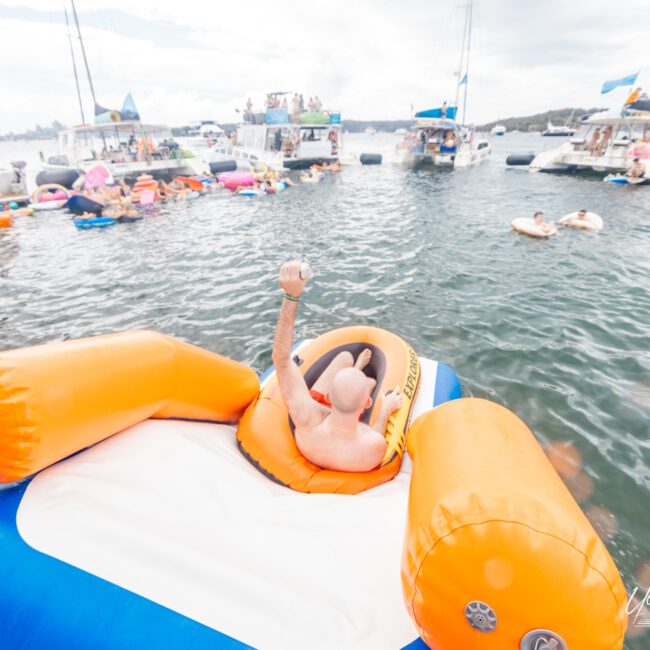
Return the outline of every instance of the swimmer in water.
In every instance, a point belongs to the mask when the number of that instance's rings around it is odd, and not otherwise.
[[[534,214],[533,220],[536,226],[540,228],[546,235],[553,235],[557,234],[557,229],[554,223],[544,222],[544,216],[543,212],[539,211]]]
[[[385,436],[388,420],[391,414],[403,406],[403,397],[399,386],[383,396],[380,413],[373,428],[359,421],[365,410],[373,405],[371,394],[377,382],[364,374],[363,370],[370,362],[372,354],[370,349],[364,349],[355,361],[351,353],[346,350],[337,354],[310,389],[291,355],[294,333],[294,324],[300,298],[307,281],[301,274],[301,262],[290,262],[282,266],[279,279],[280,285],[285,293],[275,332],[273,358],[281,394],[295,426],[295,441],[303,456],[320,467],[331,470],[352,472],[372,470],[381,463],[387,448]]]

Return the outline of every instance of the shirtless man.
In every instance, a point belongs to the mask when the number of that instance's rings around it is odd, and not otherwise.
[[[385,432],[389,416],[403,405],[403,399],[399,386],[383,397],[380,413],[373,428],[359,421],[364,411],[372,406],[371,393],[376,382],[361,371],[370,361],[371,351],[366,348],[355,362],[350,352],[341,352],[332,361],[315,383],[310,391],[300,371],[291,356],[295,318],[300,297],[307,281],[300,273],[301,262],[290,262],[282,266],[280,273],[280,284],[285,293],[276,329],[273,351],[273,360],[281,393],[295,427],[295,438],[299,450],[308,460],[325,469],[354,472],[372,470],[380,464],[386,451]]]
[[[548,235],[552,235],[557,234],[557,229],[554,223],[545,222],[543,212],[539,211],[534,214],[534,221],[535,225],[541,228],[544,233]]]
[[[625,176],[630,178],[639,179],[644,178],[645,174],[645,167],[641,162],[639,158],[634,158],[632,166],[626,171]]]

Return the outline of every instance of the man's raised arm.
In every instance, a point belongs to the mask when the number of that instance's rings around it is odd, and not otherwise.
[[[285,292],[276,328],[272,356],[282,396],[293,420],[299,426],[303,421],[311,416],[313,411],[309,391],[302,375],[291,358],[291,354],[294,332],[294,324],[300,298],[308,278],[301,278],[300,270],[301,262],[290,262],[283,265],[280,272],[280,285]]]

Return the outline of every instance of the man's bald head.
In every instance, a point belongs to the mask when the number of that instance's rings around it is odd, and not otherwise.
[[[356,413],[360,412],[366,408],[370,394],[370,387],[367,376],[359,369],[353,367],[340,370],[334,377],[331,383],[329,393],[329,398],[333,409],[343,413]]]

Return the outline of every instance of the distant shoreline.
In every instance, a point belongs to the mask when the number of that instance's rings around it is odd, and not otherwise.
[[[532,132],[545,130],[549,121],[558,125],[563,125],[570,121],[573,125],[582,116],[594,113],[606,109],[600,108],[562,108],[526,116],[505,118],[478,125],[477,130],[489,130],[497,124],[503,125],[510,131]],[[409,129],[416,121],[412,119],[407,120],[342,120],[343,129],[351,133],[363,133],[369,126],[380,132],[394,133],[397,129]],[[45,128],[38,126],[34,129],[21,133],[10,132],[6,134],[0,135],[0,141],[33,140],[40,140],[55,139],[59,130],[67,127],[55,121],[51,127]],[[172,127],[173,136],[180,137],[186,135],[190,127]],[[220,123],[220,127],[227,131],[232,131],[237,127],[237,123]]]

